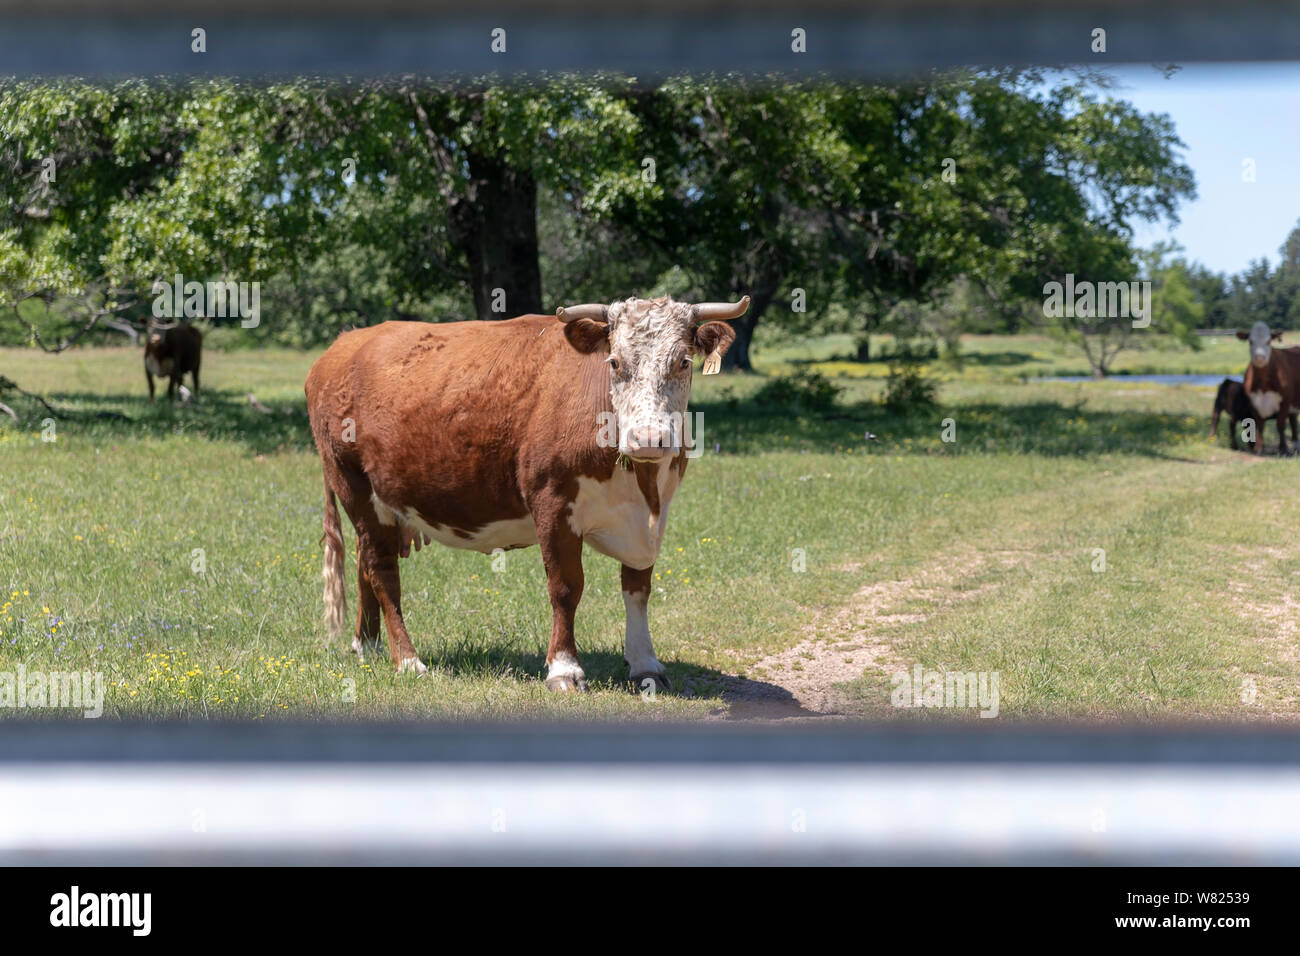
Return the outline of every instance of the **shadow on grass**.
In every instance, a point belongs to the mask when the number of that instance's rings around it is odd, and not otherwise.
[[[1007,351],[987,352],[965,351],[960,354],[961,363],[966,366],[1002,367],[1026,365],[1035,361],[1035,356],[1030,353],[1015,351]]]
[[[809,413],[794,409],[773,409],[749,401],[692,402],[692,412],[703,414],[703,444],[707,450],[743,455],[772,450],[824,452],[864,449],[871,453],[924,454],[1018,453],[1049,456],[1085,456],[1112,453],[1126,453],[1169,459],[1168,447],[1202,439],[1208,430],[1208,407],[1205,421],[1171,413],[1118,410],[1092,411],[1080,406],[1044,401],[1020,404],[976,403],[896,414],[875,403],[848,404],[830,413]],[[947,419],[955,441],[942,440]],[[876,441],[865,438],[867,431],[876,436]]]
[[[747,400],[692,401],[691,412],[702,414],[703,429],[694,435],[710,453],[751,454],[772,451],[842,452],[851,449],[890,454],[927,454],[1016,453],[1051,456],[1085,456],[1120,452],[1169,459],[1169,447],[1203,439],[1208,427],[1209,407],[1204,420],[1170,413],[1133,410],[1090,410],[1086,406],[1047,401],[1023,403],[976,403],[896,414],[873,402],[843,405],[829,412],[812,412],[793,407],[775,407]],[[46,400],[67,418],[58,421],[59,430],[98,442],[132,438],[163,438],[179,434],[238,443],[257,455],[282,450],[311,450],[313,446],[304,398],[255,408],[241,392],[205,390],[194,403],[170,405],[163,399],[151,405],[144,396],[67,392],[48,395]],[[15,396],[11,402],[25,429],[38,430],[49,413],[36,402]],[[955,441],[943,442],[945,421],[951,419]],[[867,431],[878,439],[866,440]]]
[[[729,705],[728,716],[754,716],[760,713],[771,717],[810,716],[814,715],[801,707],[788,690],[775,684],[730,674],[699,665],[675,661],[670,658],[663,662],[673,689],[659,693],[685,698],[716,698],[720,707]],[[417,640],[417,650],[426,664],[431,668],[453,676],[497,681],[503,679],[544,681],[546,669],[544,652],[522,648],[519,642],[504,635],[496,642],[487,634],[461,637],[430,647]],[[585,651],[579,648],[579,660],[591,688],[624,690],[629,694],[643,693],[643,688],[631,685],[627,666],[621,653],[602,650]],[[388,654],[386,643],[381,654]]]
[[[292,402],[274,401],[256,408],[242,392],[204,389],[195,400],[184,404],[167,402],[165,394],[150,405],[146,395],[102,394],[82,392],[55,392],[42,396],[61,417],[57,421],[59,432],[86,437],[93,441],[168,437],[179,434],[238,443],[259,454],[282,450],[308,450],[313,447],[304,397]],[[50,413],[38,402],[16,396],[10,402],[25,429],[38,430]]]

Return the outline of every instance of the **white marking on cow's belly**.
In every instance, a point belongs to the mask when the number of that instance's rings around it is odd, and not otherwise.
[[[169,377],[172,371],[173,363],[171,359],[165,360],[160,364],[153,355],[146,356],[146,366],[149,373],[156,377]]]
[[[1261,417],[1267,419],[1276,415],[1280,409],[1282,402],[1282,397],[1280,393],[1274,391],[1250,392],[1250,399]]]
[[[657,481],[660,503],[659,515],[652,515],[633,471],[617,468],[609,481],[601,482],[589,477],[578,477],[579,493],[570,508],[568,521],[571,529],[595,550],[636,569],[648,568],[655,563],[665,532],[670,501],[680,481],[680,473],[672,468],[670,458],[660,462]]]
[[[392,526],[396,524],[396,519],[394,511],[387,505],[372,491],[371,500],[373,506],[378,520],[382,525],[388,526]]]
[[[380,523],[389,526],[399,523],[414,535],[421,535],[424,543],[434,541],[449,547],[490,553],[498,548],[507,550],[538,544],[535,524],[531,515],[492,522],[464,537],[445,525],[432,525],[425,521],[413,507],[398,509],[386,504],[372,491],[371,500]]]

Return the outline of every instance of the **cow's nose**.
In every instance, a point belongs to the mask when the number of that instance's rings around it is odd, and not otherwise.
[[[629,452],[632,457],[646,459],[659,459],[670,453],[672,448],[672,435],[670,429],[653,426],[643,426],[631,430],[628,435]]]

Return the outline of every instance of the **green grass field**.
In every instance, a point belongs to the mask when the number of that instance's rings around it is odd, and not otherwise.
[[[553,696],[540,681],[551,618],[537,549],[510,552],[499,574],[487,556],[430,547],[403,563],[404,604],[411,635],[432,672],[421,679],[325,645],[321,620],[321,475],[310,441],[301,386],[314,355],[274,351],[205,354],[203,391],[196,405],[147,405],[139,352],[107,348],[48,356],[22,349],[0,350],[0,372],[68,414],[43,441],[43,408],[12,393],[0,397],[24,417],[20,427],[0,415],[0,670],[102,671],[106,682],[105,714],[118,717],[549,718],[682,719],[785,716],[825,710],[882,719],[972,719],[973,711],[897,709],[890,705],[891,674],[914,668],[999,673],[1001,718],[1294,720],[1300,713],[1296,617],[1300,607],[1300,545],[1294,532],[1300,461],[1238,454],[1207,438],[1212,389],[1109,382],[1031,383],[1036,376],[1087,373],[1086,365],[1052,341],[1027,336],[970,338],[961,370],[939,365],[940,408],[897,417],[878,404],[884,367],[836,360],[850,350],[847,336],[757,352],[763,373],[811,366],[845,387],[837,412],[821,416],[754,402],[763,375],[697,377],[691,408],[704,412],[705,455],[693,463],[674,506],[651,607],[652,634],[677,690],[646,701],[625,688],[617,564],[588,551],[586,593],[578,616],[578,642],[593,694]],[[1120,370],[1231,373],[1245,365],[1241,343],[1215,340],[1199,353],[1167,345],[1125,357]],[[957,440],[941,440],[946,418]]]

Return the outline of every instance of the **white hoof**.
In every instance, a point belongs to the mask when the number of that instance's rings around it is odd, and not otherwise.
[[[418,676],[427,673],[428,669],[426,665],[417,657],[403,659],[398,665],[397,673],[415,672]]]
[[[370,654],[378,653],[381,649],[381,642],[377,640],[375,641],[361,641],[358,637],[354,636],[350,648],[351,651],[357,655],[360,661],[364,662]]]
[[[569,691],[586,692],[587,686],[585,679],[585,674],[575,658],[567,654],[560,654],[551,662],[545,682],[548,689],[562,692]]]

